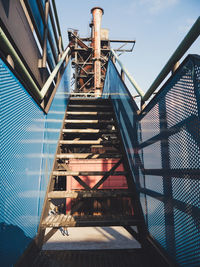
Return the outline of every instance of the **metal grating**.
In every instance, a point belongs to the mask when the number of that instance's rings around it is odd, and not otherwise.
[[[30,242],[36,235],[47,184],[52,164],[61,125],[64,114],[62,111],[66,109],[67,99],[60,100],[59,95],[64,93],[68,89],[62,80],[51,107],[49,115],[45,115],[43,112],[1,59],[0,60],[0,114],[1,142],[0,146],[1,164],[1,175],[0,206],[1,210],[0,215],[0,245],[1,263],[6,266],[14,264],[19,257]],[[59,112],[59,117],[57,116],[59,123],[54,124],[51,120],[51,114],[55,114],[55,112]],[[65,81],[68,74],[68,68],[63,78]],[[51,132],[52,129],[57,131]]]
[[[197,180],[182,178],[172,178],[172,182],[173,198],[181,201],[185,203],[193,205],[199,208],[200,208],[200,193],[199,195],[200,189],[200,181],[199,179]]]
[[[140,121],[141,126],[142,140],[145,141],[158,134],[159,134],[160,130],[159,121],[159,107],[157,103]]]
[[[147,216],[148,212],[147,214],[147,208],[146,195],[141,193],[140,194],[140,200],[144,216],[146,224],[147,228],[148,227],[148,223]]]
[[[199,206],[200,200],[199,195],[200,187],[199,183],[200,165],[200,124],[199,120],[200,112],[200,95],[199,91],[200,85],[200,56],[189,55],[177,70],[162,87],[159,92],[149,103],[139,116],[136,122],[137,132],[135,136],[134,129],[131,129],[125,121],[121,113],[128,113],[129,108],[126,110],[121,109],[120,104],[128,95],[126,90],[120,91],[110,63],[105,83],[104,89],[106,93],[110,93],[112,99],[116,98],[116,113],[119,118],[119,123],[124,134],[124,145],[128,151],[130,163],[136,176],[136,180],[137,187],[140,193],[140,199],[148,230],[153,237],[166,251],[172,260],[183,266],[199,266],[200,252],[199,246],[200,242],[199,220],[200,216]],[[129,112],[128,121],[135,119],[134,115]],[[111,94],[117,92],[115,96]],[[137,136],[138,140],[134,140]]]
[[[145,177],[145,188],[150,189],[148,190],[152,190],[159,193],[163,194],[163,177],[159,176],[155,176],[147,175]]]
[[[166,107],[167,117],[168,127],[175,125],[179,122],[183,120],[193,114],[198,115],[196,98],[194,94],[194,85],[193,81],[192,76],[193,75],[191,69],[182,74],[184,75],[177,82],[170,90],[166,95],[165,100],[166,98]]]
[[[157,142],[142,149],[143,155],[143,160],[144,168],[147,169],[160,169],[162,168],[161,155],[161,144],[159,140],[158,142]]]
[[[164,203],[152,197],[148,196],[147,197],[147,209],[148,227],[149,231],[152,236],[165,248],[166,248],[166,244],[165,225],[165,218]]]
[[[120,126],[120,130],[123,140],[127,155],[128,155],[129,164],[133,167],[136,163],[136,160],[134,156],[134,143],[137,139],[132,137],[137,134],[136,129],[136,125],[135,114],[137,109],[138,109],[136,105],[128,91],[112,61],[110,60],[108,63],[106,78],[105,80],[103,94],[103,98],[108,98],[110,94],[116,116],[116,117]],[[133,177],[135,174],[133,170]]]
[[[142,130],[142,138],[139,140],[142,153],[139,152],[140,158],[144,165],[144,171],[148,168],[148,175],[145,175],[145,186],[140,189],[146,195],[142,195],[143,210],[145,210],[144,203],[144,196],[146,196],[146,200],[148,223],[148,228],[150,232],[154,237],[166,250],[171,257],[182,266],[199,266],[200,253],[199,208],[200,199],[199,195],[200,189],[200,184],[198,171],[200,166],[200,137],[199,108],[200,104],[199,95],[200,58],[197,56],[188,56],[176,72],[166,83],[162,88],[159,93],[148,105],[139,119],[146,123],[141,123],[141,127],[144,127],[144,135]],[[157,203],[159,198],[162,202],[162,208]],[[159,240],[163,233],[165,237],[162,241]],[[157,223],[157,220],[162,220]],[[160,149],[158,149],[158,142]]]
[[[200,152],[199,147],[191,135],[187,130],[184,129],[173,135],[169,137],[169,144],[170,160],[171,168],[174,169],[183,169],[192,168],[199,169],[200,163]]]
[[[181,266],[200,266],[200,259],[199,255],[200,251],[199,232],[200,219],[196,220],[191,216],[187,214],[176,209],[174,209],[175,219],[175,234],[176,250],[176,254],[177,260]]]

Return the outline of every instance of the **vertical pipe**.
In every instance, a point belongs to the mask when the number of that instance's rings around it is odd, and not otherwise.
[[[101,93],[101,63],[100,59],[101,55],[101,20],[103,13],[103,9],[99,7],[94,7],[91,11],[91,12],[93,16],[93,39],[94,57],[94,81],[95,92],[98,97]]]
[[[48,24],[49,10],[50,4],[49,0],[46,0],[45,3],[45,27],[44,31],[43,44],[43,51],[42,64],[42,68],[45,68],[46,67],[47,55],[47,47],[48,31]]]

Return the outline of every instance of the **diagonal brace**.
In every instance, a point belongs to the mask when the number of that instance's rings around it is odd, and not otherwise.
[[[96,183],[96,185],[91,189],[94,190],[95,190],[99,188],[105,181],[105,179],[106,181],[108,177],[114,174],[115,170],[119,167],[122,162],[122,159],[120,159],[110,170],[110,171],[105,174],[101,179],[100,181]]]

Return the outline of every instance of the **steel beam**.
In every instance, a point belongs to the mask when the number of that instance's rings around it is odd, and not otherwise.
[[[41,101],[43,98],[43,96],[38,87],[34,81],[29,73],[29,72],[15,50],[11,43],[6,36],[6,35],[1,27],[0,28],[0,39],[1,45],[5,46],[8,53],[12,58],[16,66],[18,66],[19,69],[22,75],[23,73],[27,78],[31,85],[33,90],[32,91],[35,96]]]
[[[50,86],[59,70],[64,61],[66,57],[70,55],[70,49],[71,48],[67,47],[60,60],[50,75],[43,87],[41,91],[41,94],[43,98],[46,94]]]

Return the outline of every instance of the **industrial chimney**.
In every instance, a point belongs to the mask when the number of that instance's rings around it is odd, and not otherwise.
[[[101,94],[101,22],[102,16],[104,12],[102,8],[98,7],[95,7],[91,9],[91,11],[93,18],[93,25],[92,40],[92,44],[94,51],[94,82],[95,94],[96,96],[100,96]]]

